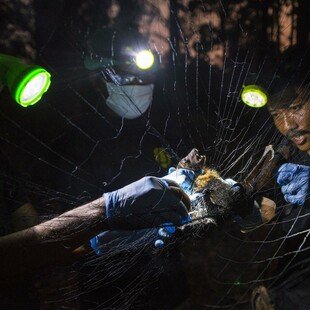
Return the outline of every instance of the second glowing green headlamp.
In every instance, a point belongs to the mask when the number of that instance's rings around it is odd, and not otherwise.
[[[243,86],[243,88],[241,94],[241,98],[242,102],[251,107],[256,108],[260,108],[266,105],[268,101],[268,96],[266,91],[261,87],[257,85],[246,85],[248,86]]]
[[[33,105],[39,101],[44,93],[47,91],[50,85],[50,79],[51,75],[43,68],[35,65],[30,65],[23,63],[21,59],[14,57],[8,55],[0,54],[0,83],[6,84],[14,100],[23,107],[27,107]]]

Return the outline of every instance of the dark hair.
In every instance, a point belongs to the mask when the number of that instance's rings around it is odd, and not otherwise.
[[[273,77],[267,90],[269,95],[269,99],[268,106],[271,107],[283,106],[283,104],[291,104],[298,96],[302,96],[302,101],[307,98],[309,91],[308,89],[309,85],[310,70],[309,65],[309,49],[305,50],[300,50],[293,47],[283,53],[279,61],[274,68],[274,72]]]

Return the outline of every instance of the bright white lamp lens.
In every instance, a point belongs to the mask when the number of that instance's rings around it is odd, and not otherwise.
[[[246,100],[248,104],[254,107],[259,107],[263,105],[265,100],[264,99],[260,94],[253,92],[249,92],[244,95],[244,99]]]
[[[147,50],[146,50],[139,52],[136,57],[136,64],[140,69],[144,70],[148,69],[153,65],[154,61],[154,57],[153,53]]]
[[[42,92],[42,90],[46,84],[47,80],[47,77],[45,73],[43,72],[41,73],[40,73],[30,80],[26,85],[22,93],[21,98],[21,102],[26,102],[30,101],[37,96]]]

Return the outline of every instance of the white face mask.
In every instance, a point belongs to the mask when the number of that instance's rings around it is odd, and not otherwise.
[[[152,99],[154,84],[142,85],[117,85],[108,82],[106,83],[109,96],[106,102],[109,108],[110,108],[122,118],[130,119],[134,119],[139,117],[147,110],[151,103]]]

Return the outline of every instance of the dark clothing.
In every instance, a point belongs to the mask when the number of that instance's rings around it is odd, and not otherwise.
[[[289,278],[280,285],[271,290],[271,297],[276,307],[276,310],[310,310],[310,277],[309,262],[308,264],[308,268],[304,267],[304,269],[298,272],[297,270],[293,272]]]
[[[24,204],[28,202],[28,198],[23,188],[21,183],[21,179],[17,178],[15,174],[11,171],[13,170],[8,159],[5,155],[0,152],[0,236],[2,236],[13,232],[11,222],[11,214]]]
[[[28,197],[23,189],[23,185],[20,178],[17,177],[13,172],[9,159],[0,150],[0,237],[9,234],[13,232],[11,217],[12,213],[23,205],[28,202]],[[21,281],[13,287],[8,285],[5,287],[1,287],[0,300],[0,309],[24,309],[25,304],[29,302],[27,288],[29,286]],[[22,264],[22,257],[21,262]]]
[[[279,278],[274,286],[270,289],[270,294],[276,309],[286,310],[306,310],[310,309],[310,240],[308,235],[310,227],[310,214],[309,197],[303,207],[294,206],[291,211],[290,214],[282,217],[282,228],[286,239],[284,244],[286,253],[292,252],[292,254],[286,256],[284,260],[280,262],[279,270],[281,271],[286,270],[286,272]],[[310,166],[310,156],[306,154],[298,154],[291,162],[309,166]]]

